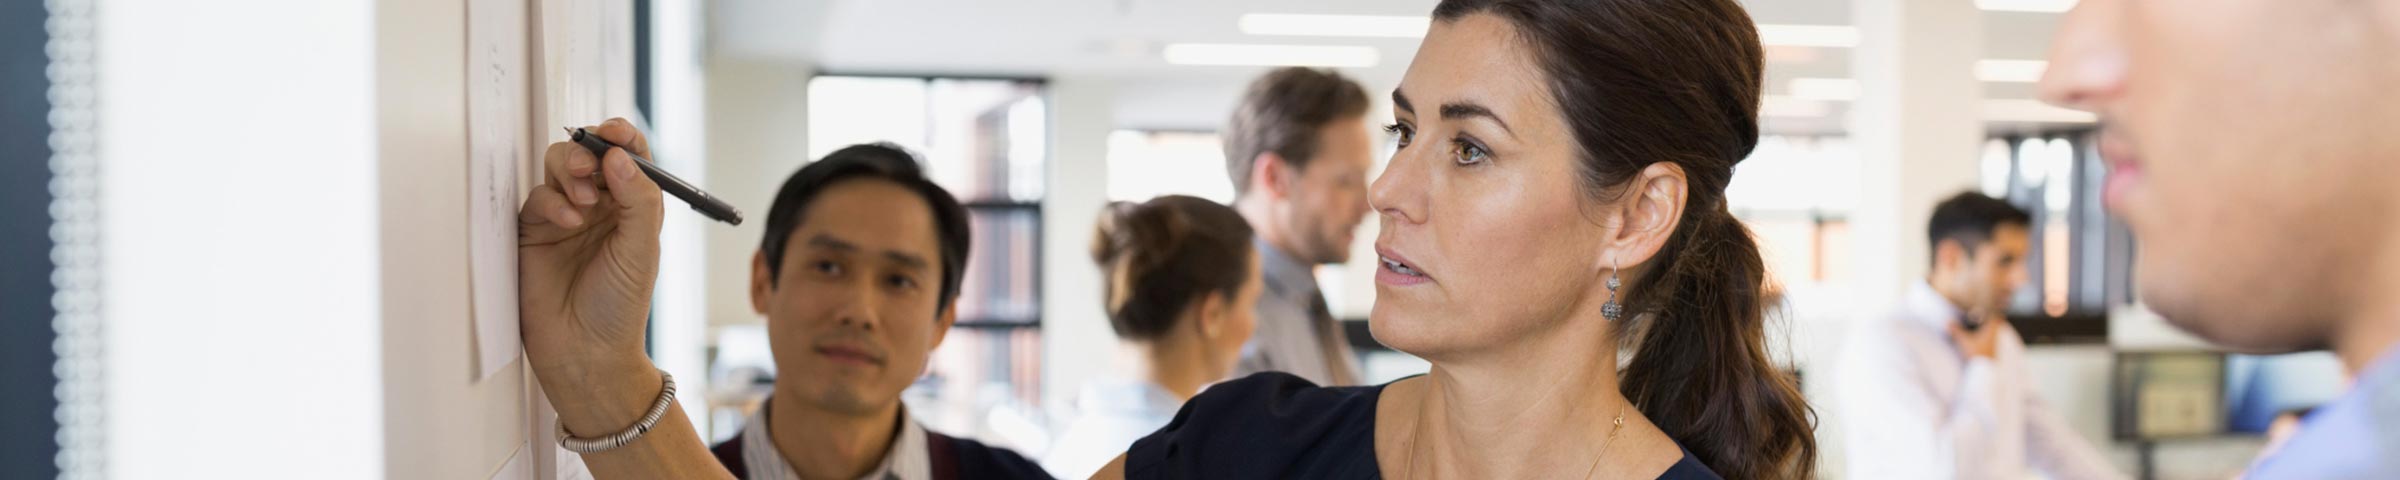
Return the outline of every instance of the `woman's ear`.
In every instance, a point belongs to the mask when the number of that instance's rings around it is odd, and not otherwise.
[[[1626,184],[1624,193],[1614,207],[1620,223],[1603,244],[1599,261],[1611,263],[1605,268],[1621,268],[1625,265],[1636,265],[1644,263],[1661,250],[1679,226],[1688,198],[1688,177],[1680,165],[1662,161],[1648,165]]]
[[[1203,339],[1213,340],[1225,334],[1231,311],[1231,298],[1221,292],[1210,292],[1193,305],[1196,310],[1194,320]]]

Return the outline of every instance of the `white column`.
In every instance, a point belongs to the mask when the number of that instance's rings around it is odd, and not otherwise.
[[[1859,156],[1860,185],[1856,205],[1851,214],[1853,276],[1850,311],[1830,314],[1854,321],[1894,308],[1906,286],[1924,277],[1929,256],[1924,233],[1932,206],[1943,196],[1975,186],[1981,134],[1981,86],[1972,69],[1981,52],[1981,13],[1966,0],[1853,0],[1852,15],[1862,41],[1852,52],[1851,68],[1862,89],[1848,115],[1850,135]],[[1822,426],[1818,430],[1821,472],[1838,476],[1845,470],[1844,417],[1850,413],[1821,407]],[[1811,392],[1828,392],[1829,382],[1810,381]],[[1840,326],[1816,323],[1811,330]]]
[[[800,63],[711,56],[705,78],[707,177],[706,189],[743,211],[746,220],[740,227],[713,225],[705,229],[707,310],[710,325],[753,324],[764,320],[752,309],[748,293],[752,257],[763,237],[768,208],[781,182],[807,162],[808,113],[806,87],[813,70]]]
[[[1849,113],[1850,131],[1860,156],[1863,176],[1857,207],[1851,218],[1856,264],[1856,303],[1863,314],[1894,305],[1905,286],[1924,277],[1930,252],[1924,233],[1932,206],[1945,196],[1976,187],[1982,137],[1982,86],[1974,74],[1974,64],[1982,55],[1981,11],[1965,0],[1854,0],[1853,17],[1863,39],[1852,55],[1853,73],[1861,84],[1862,94]]]
[[[1042,277],[1043,409],[1050,415],[1052,432],[1062,427],[1081,385],[1094,376],[1105,374],[1118,344],[1100,303],[1102,285],[1097,267],[1090,261],[1089,248],[1099,213],[1107,201],[1107,135],[1114,127],[1113,107],[1116,87],[1109,79],[1089,77],[1057,77],[1049,85],[1053,109],[1052,154],[1046,180],[1046,194],[1042,204],[1043,214]]]
[[[458,62],[401,72],[381,68],[403,51],[463,52],[463,24],[430,22],[448,41],[378,49],[377,34],[402,23],[378,23],[375,2],[365,0],[212,2],[137,0],[109,2],[95,10],[101,268],[107,476],[119,478],[385,478],[385,315],[412,311],[408,305],[385,310],[383,261],[418,245],[384,245],[391,215],[395,203],[449,206],[440,219],[458,219],[466,212],[464,190],[394,191],[377,167],[403,161],[425,166],[410,178],[450,177],[464,185],[463,143],[401,143],[420,127],[384,122],[417,116],[379,115],[378,74],[441,83],[434,91],[463,88]],[[469,334],[463,300],[441,318],[391,317],[441,323],[461,346]],[[422,247],[459,253],[453,281],[464,281],[466,235],[444,222],[445,244]],[[463,101],[415,110],[435,119],[463,119]],[[472,376],[464,346],[450,378]],[[48,387],[19,385],[15,394],[48,395]],[[455,2],[426,10],[462,10]]]
[[[661,263],[653,307],[652,352],[656,365],[676,376],[683,409],[704,438],[714,439],[705,407],[711,379],[707,374],[708,291],[728,286],[709,284],[705,234],[731,227],[709,219],[671,199],[661,236]],[[682,178],[706,189],[710,184],[706,138],[707,127],[701,52],[702,11],[699,0],[659,0],[651,2],[652,45],[633,45],[629,48],[648,48],[652,53],[652,109],[648,114],[653,161]],[[746,215],[759,215],[742,206]]]

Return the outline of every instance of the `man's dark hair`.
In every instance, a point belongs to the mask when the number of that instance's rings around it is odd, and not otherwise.
[[[1968,254],[1990,240],[2001,225],[2030,226],[2032,218],[2028,212],[2004,201],[1979,193],[1970,191],[1960,193],[1937,204],[1928,223],[1928,246],[1936,249],[1943,240],[1957,240]]]
[[[784,182],[771,205],[761,248],[769,271],[771,284],[777,280],[790,237],[805,220],[804,214],[820,193],[840,182],[854,180],[876,180],[890,182],[916,193],[924,199],[937,227],[942,283],[937,311],[947,310],[958,294],[970,245],[970,235],[967,211],[951,194],[927,178],[915,156],[902,148],[888,143],[873,143],[845,147],[801,168]]]
[[[1250,84],[1222,136],[1229,175],[1238,196],[1246,193],[1255,158],[1264,153],[1274,152],[1295,169],[1303,169],[1316,154],[1320,144],[1319,132],[1324,126],[1337,120],[1365,116],[1369,99],[1360,85],[1332,71],[1297,67],[1286,67],[1271,71]]]

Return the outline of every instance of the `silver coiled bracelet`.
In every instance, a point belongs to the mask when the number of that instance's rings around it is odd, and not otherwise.
[[[558,425],[559,444],[567,450],[583,454],[598,453],[621,447],[638,439],[651,430],[662,417],[666,414],[675,398],[676,386],[672,375],[663,370],[659,371],[663,380],[663,389],[647,413],[634,425],[622,431],[595,439],[574,437],[566,428],[562,420]]]

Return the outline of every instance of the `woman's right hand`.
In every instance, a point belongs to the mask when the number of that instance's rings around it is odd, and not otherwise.
[[[601,157],[569,141],[550,144],[544,155],[545,182],[532,191],[520,212],[518,261],[521,334],[529,363],[571,433],[596,436],[622,429],[638,419],[658,393],[661,379],[642,350],[651,295],[657,277],[663,208],[660,188],[636,168],[624,148],[612,148]],[[644,135],[620,117],[589,129],[609,142],[648,156]]]

